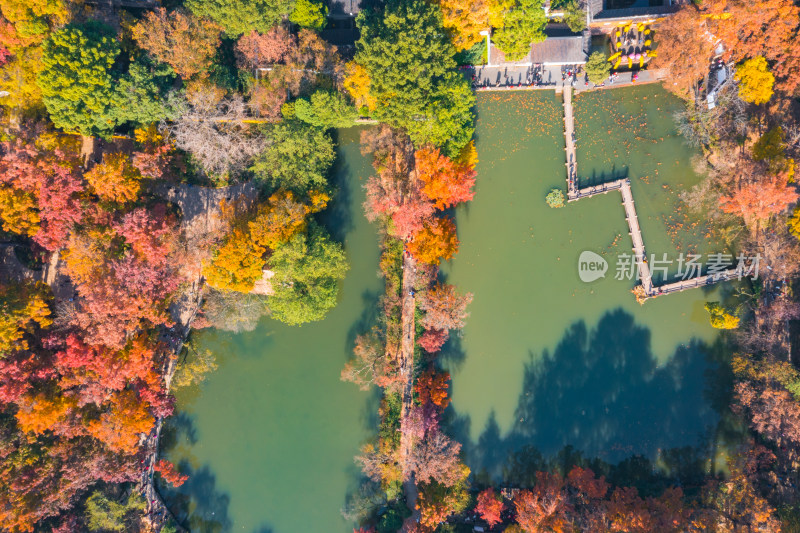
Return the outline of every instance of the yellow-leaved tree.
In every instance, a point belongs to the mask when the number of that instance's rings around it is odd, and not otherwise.
[[[31,237],[39,231],[40,217],[36,199],[33,194],[14,188],[3,185],[0,188],[0,220],[2,220],[2,227],[4,231],[17,234]]]
[[[215,253],[211,261],[203,266],[203,274],[208,284],[216,289],[243,292],[249,292],[253,290],[255,283],[262,277],[265,264],[264,255],[266,248],[254,242],[249,232],[236,227],[220,248]]]
[[[26,350],[28,346],[24,337],[26,333],[30,332],[37,326],[43,328],[49,326],[52,322],[50,310],[46,299],[47,287],[39,282],[35,284],[18,284],[0,285],[0,359],[11,350]]]
[[[280,244],[286,242],[294,235],[306,229],[306,218],[308,214],[323,209],[327,202],[327,195],[312,194],[312,199],[316,198],[315,202],[322,202],[315,206],[296,201],[292,191],[279,190],[272,195],[266,204],[259,209],[254,219],[248,224],[251,236],[254,242],[266,248],[274,249]]]
[[[739,326],[740,318],[728,312],[725,308],[721,306],[719,302],[708,302],[704,305],[706,310],[709,314],[712,327],[719,329],[734,329]]]
[[[440,0],[439,4],[442,10],[444,27],[450,35],[453,43],[459,51],[468,49],[483,39],[480,31],[487,31],[491,28],[499,28],[503,26],[504,13],[516,4],[514,0]]]
[[[345,66],[345,77],[343,85],[354,101],[356,108],[360,110],[365,107],[372,112],[376,107],[376,99],[370,95],[370,89],[371,81],[368,73],[365,68],[354,61],[350,61]]]
[[[739,95],[744,101],[759,105],[768,102],[773,94],[773,89],[775,78],[773,74],[769,71],[767,61],[763,56],[759,56],[746,60],[736,67],[735,79],[739,84]]]
[[[142,175],[132,164],[130,158],[124,153],[110,153],[103,156],[103,161],[85,173],[85,177],[101,200],[122,203],[135,201],[138,197],[141,187]]]

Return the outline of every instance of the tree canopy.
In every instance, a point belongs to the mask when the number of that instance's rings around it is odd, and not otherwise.
[[[505,15],[503,26],[494,33],[494,41],[500,50],[504,52],[506,60],[515,61],[522,59],[529,53],[531,43],[536,43],[544,41],[546,37],[544,31],[547,21],[541,0],[517,0],[515,4]]]
[[[742,99],[753,104],[763,104],[769,101],[773,93],[773,87],[775,79],[774,75],[769,71],[766,59],[762,56],[758,56],[747,60],[737,66],[735,76],[736,81],[739,82],[739,94]]]
[[[308,99],[304,98],[298,99],[295,103],[295,113],[297,118],[313,126],[324,128],[340,128],[352,126],[359,113],[339,92],[317,90]]]
[[[563,7],[564,15],[564,21],[572,32],[582,32],[586,27],[586,12],[576,0],[571,0]]]
[[[609,75],[611,70],[611,65],[606,56],[603,52],[596,51],[591,54],[584,67],[590,82],[594,84],[600,84],[604,82]]]
[[[187,0],[186,5],[191,12],[198,16],[207,17],[220,25],[228,37],[235,38],[244,33],[254,30],[265,34],[283,18],[291,9],[291,0]]]
[[[270,139],[264,151],[257,156],[251,168],[258,179],[275,188],[280,187],[296,192],[304,192],[312,188],[323,189],[327,187],[327,172],[336,157],[332,139],[323,129],[306,125],[296,121],[287,121],[273,127],[269,134]]]
[[[290,325],[295,325],[320,320],[336,305],[339,283],[348,269],[348,265],[345,253],[341,245],[331,240],[321,227],[311,224],[307,233],[297,234],[286,243],[277,248],[268,262],[268,267],[276,273],[272,279],[274,294],[269,300],[269,306],[274,318]]]
[[[162,7],[146,14],[133,28],[133,37],[141,47],[156,59],[171,66],[176,73],[183,78],[188,78],[208,67],[220,44],[220,27],[211,21],[180,10],[168,12]]]
[[[404,1],[390,0],[382,10],[362,11],[357,20],[362,37],[357,43],[356,62],[365,68],[370,81],[369,92],[376,102],[375,118],[406,130],[416,145],[432,144],[442,147],[449,156],[463,147],[471,138],[473,127],[471,108],[474,103],[474,96],[466,79],[451,70],[456,66],[454,58],[455,50],[444,31],[440,8],[423,0]]]
[[[316,2],[312,0],[295,0],[294,8],[289,17],[290,21],[299,26],[319,31],[324,28],[327,20],[328,8],[323,2]]]
[[[83,26],[70,25],[52,34],[43,44],[42,63],[44,67],[39,74],[37,80],[42,92],[44,102],[54,124],[58,127],[78,131],[84,135],[101,135],[110,133],[115,124],[114,112],[119,104],[111,69],[120,51],[119,46],[106,27],[95,24],[88,24]]]

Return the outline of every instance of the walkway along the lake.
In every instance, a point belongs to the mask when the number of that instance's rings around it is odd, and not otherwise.
[[[404,249],[403,256],[403,262],[401,322],[401,343],[399,353],[399,372],[402,380],[400,429],[399,463],[404,477],[403,488],[407,506],[412,513],[405,522],[402,531],[413,529],[420,520],[420,513],[416,503],[418,493],[413,470],[410,463],[412,449],[414,445],[411,431],[408,427],[409,418],[413,406],[414,360],[416,327],[415,323],[416,305],[414,288],[416,284],[416,259]]]
[[[654,286],[650,269],[647,261],[645,247],[630,184],[630,179],[626,178],[578,189],[577,162],[577,151],[575,143],[574,116],[572,101],[572,91],[567,87],[563,94],[564,122],[567,180],[567,199],[571,202],[616,190],[621,192],[623,206],[632,242],[632,249],[637,268],[637,277],[641,285],[639,291],[633,290],[641,304],[647,299],[734,279],[741,279],[744,275],[741,269],[737,267],[714,273],[658,286]]]

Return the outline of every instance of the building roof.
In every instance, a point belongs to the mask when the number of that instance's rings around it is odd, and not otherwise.
[[[584,49],[584,38],[581,34],[576,36],[560,37],[548,37],[545,41],[531,45],[530,62],[536,64],[582,64],[586,62],[586,55]]]
[[[662,5],[655,6],[633,7],[610,9],[607,8],[607,0],[586,0],[591,20],[596,21],[605,21],[622,20],[643,17],[654,17],[668,14],[677,11],[682,0],[664,0]],[[636,2],[631,3],[636,4]]]
[[[656,17],[673,13],[680,9],[679,5],[665,6],[637,7],[618,9],[604,9],[598,12],[593,12],[592,17],[593,21],[615,20],[619,19],[622,20],[640,17]]]
[[[335,18],[348,17],[355,17],[360,11],[361,0],[331,0],[329,4],[329,17]]]

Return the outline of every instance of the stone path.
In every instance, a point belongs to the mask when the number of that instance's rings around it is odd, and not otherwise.
[[[638,71],[637,80],[633,80],[634,71],[619,72],[614,80],[607,79],[603,84],[597,85],[589,83],[584,72],[562,80],[562,67],[546,65],[538,66],[513,66],[480,67],[470,68],[463,71],[472,81],[476,91],[528,90],[553,89],[558,91],[570,86],[577,92],[598,89],[607,89],[659,82],[669,83],[667,70],[652,69]],[[537,84],[528,84],[532,74],[538,82]]]

